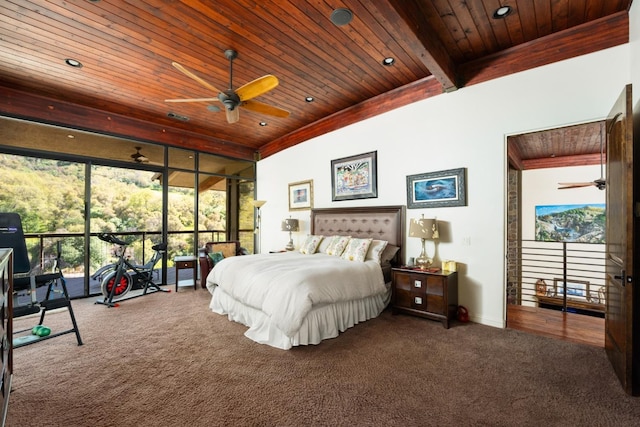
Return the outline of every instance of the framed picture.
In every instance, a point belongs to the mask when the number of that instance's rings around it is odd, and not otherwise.
[[[589,282],[580,280],[568,280],[566,285],[566,289],[567,299],[586,300],[590,297],[589,288]],[[563,297],[565,288],[564,284],[564,280],[561,278],[554,278],[554,282],[555,294],[556,297]]]
[[[334,160],[331,161],[332,177],[332,200],[336,201],[377,197],[377,151]]]
[[[303,181],[291,183],[288,185],[289,211],[302,210],[308,210],[313,208],[313,183],[312,179],[307,181]]]
[[[466,168],[453,169],[407,176],[407,208],[422,208],[443,207],[466,206]]]
[[[535,241],[573,242],[605,244],[605,231],[606,205],[598,203],[593,204],[586,203],[582,204],[552,205],[535,206]]]

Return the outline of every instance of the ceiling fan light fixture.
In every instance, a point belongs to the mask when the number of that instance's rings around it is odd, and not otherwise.
[[[353,13],[349,9],[345,8],[336,8],[331,14],[330,19],[333,24],[337,26],[343,26],[348,24],[352,21],[353,17]]]
[[[79,61],[71,58],[67,58],[66,60],[65,58],[65,63],[70,66],[76,68],[82,68],[83,66],[83,64]]]
[[[139,163],[147,163],[149,162],[149,158],[139,152],[143,148],[141,147],[134,147],[136,151],[135,153],[130,156],[133,160],[134,162]]]
[[[495,19],[500,19],[504,18],[509,15],[512,11],[512,10],[511,6],[500,6],[500,7],[496,9],[493,15],[494,20]]]

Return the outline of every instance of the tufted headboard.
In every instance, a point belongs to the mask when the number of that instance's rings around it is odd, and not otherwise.
[[[370,207],[328,208],[311,210],[311,233],[317,235],[349,235],[356,238],[371,238],[385,240],[391,244],[399,247],[394,264],[401,264],[404,259],[405,221],[405,206],[376,206]]]

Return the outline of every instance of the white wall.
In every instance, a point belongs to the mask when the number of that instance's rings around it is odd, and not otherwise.
[[[633,85],[633,102],[634,110],[640,121],[640,2],[637,0],[632,3],[629,13],[630,26],[629,31],[630,51],[631,73],[631,82]],[[640,123],[637,123],[634,132],[640,132]]]
[[[279,231],[280,221],[289,216],[287,194],[289,182],[314,179],[314,207],[338,207],[406,204],[406,175],[463,167],[467,168],[468,190],[468,207],[407,209],[407,219],[419,217],[421,213],[449,223],[451,230],[451,242],[439,244],[438,260],[451,259],[459,262],[459,303],[468,307],[472,321],[503,328],[505,317],[505,239],[506,135],[603,119],[625,84],[630,82],[629,45],[622,45],[611,49],[538,68],[421,101],[313,139],[260,161],[257,166],[258,198],[268,201],[262,209],[262,252],[282,248],[288,240],[286,233]],[[330,160],[375,150],[378,152],[378,198],[352,201],[331,202]],[[309,211],[297,211],[290,214],[302,221],[302,230],[296,237],[298,243],[309,230]],[[407,257],[420,253],[419,239],[407,238]]]

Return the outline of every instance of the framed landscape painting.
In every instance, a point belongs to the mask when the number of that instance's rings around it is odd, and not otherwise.
[[[453,169],[407,176],[407,208],[415,208],[449,207],[456,206],[466,206],[466,168]]]
[[[606,213],[605,204],[597,203],[591,204],[547,205],[535,206],[535,240],[542,241],[592,243],[605,244],[605,226]]]
[[[377,151],[362,154],[334,160],[331,161],[332,195],[332,200],[336,201],[369,198],[377,198]]]

